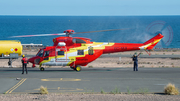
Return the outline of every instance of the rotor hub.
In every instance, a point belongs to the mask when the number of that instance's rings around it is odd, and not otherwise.
[[[69,30],[65,30],[64,33],[66,33],[66,36],[71,36],[69,35],[73,34],[74,30],[68,29]]]

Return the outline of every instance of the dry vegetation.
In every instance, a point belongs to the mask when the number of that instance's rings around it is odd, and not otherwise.
[[[164,89],[164,93],[168,95],[179,95],[178,87],[177,89],[174,84],[169,83]]]
[[[47,87],[41,86],[40,89],[40,94],[48,94],[48,92]]]

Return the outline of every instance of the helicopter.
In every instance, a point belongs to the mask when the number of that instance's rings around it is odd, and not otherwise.
[[[155,36],[147,41],[143,43],[124,43],[96,42],[91,42],[89,38],[77,37],[71,37],[72,34],[89,33],[95,32],[112,31],[119,30],[123,30],[125,29],[120,29],[102,30],[98,31],[80,32],[75,32],[74,30],[68,29],[70,30],[65,30],[64,33],[50,34],[31,35],[15,36],[13,37],[24,37],[41,36],[60,35],[66,35],[66,36],[54,38],[53,40],[54,44],[53,46],[48,46],[44,48],[41,48],[36,55],[36,56],[29,58],[28,61],[33,64],[34,67],[35,65],[35,64],[40,66],[40,70],[43,71],[46,69],[42,66],[70,66],[70,68],[78,72],[82,70],[82,67],[80,66],[85,66],[89,63],[95,60],[103,54],[113,53],[118,52],[130,51],[139,50],[146,50],[144,51],[152,50],[155,45],[164,37],[161,33],[159,33]]]

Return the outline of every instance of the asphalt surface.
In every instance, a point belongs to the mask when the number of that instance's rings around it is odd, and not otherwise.
[[[132,71],[132,68],[83,68],[81,72],[77,72],[67,67],[68,68],[45,68],[45,71],[40,71],[39,68],[28,68],[28,74],[21,74],[21,68],[0,68],[0,93],[38,93],[41,85],[45,87],[47,87],[49,92],[57,93],[72,92],[88,92],[86,93],[95,92],[102,92],[100,91],[109,92],[118,90],[120,92],[142,92],[142,91],[150,93],[162,93],[165,85],[169,83],[175,84],[176,87],[180,88],[180,68],[139,68],[139,71]]]

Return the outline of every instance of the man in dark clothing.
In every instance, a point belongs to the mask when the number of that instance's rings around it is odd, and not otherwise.
[[[24,67],[26,71],[26,74],[28,74],[27,69],[27,65],[28,61],[26,57],[24,56],[26,55],[22,55],[22,57],[23,57],[21,61],[22,61],[22,74],[24,74]]]
[[[134,54],[132,58],[133,58],[134,64],[134,68],[133,69],[134,71],[138,71],[138,56],[142,53],[137,54],[139,55]]]

